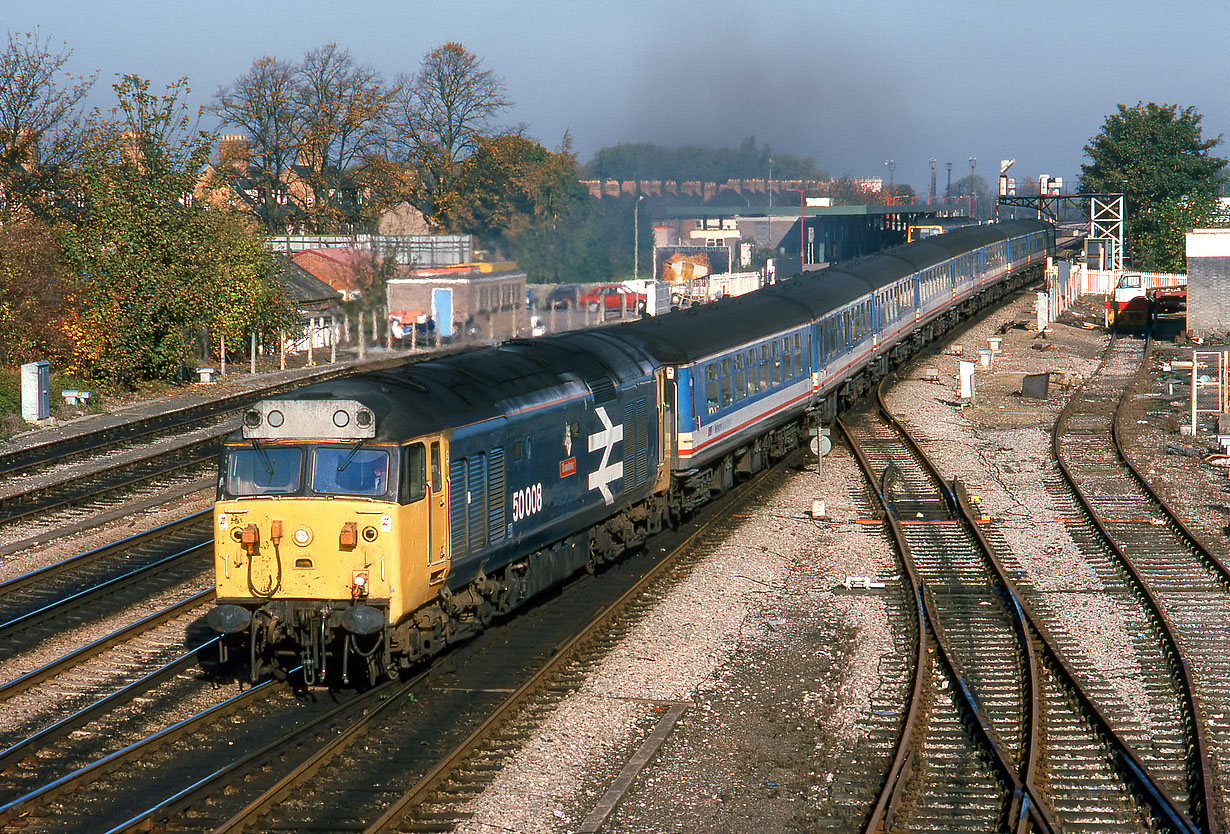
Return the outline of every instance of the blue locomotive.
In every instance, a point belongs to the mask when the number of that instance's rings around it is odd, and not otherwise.
[[[577,571],[614,558],[796,446],[809,426],[819,425],[953,322],[1038,271],[1055,244],[1051,225],[1034,220],[967,228],[774,285],[750,294],[610,328],[524,340],[311,386],[255,405],[224,444],[214,528],[217,601],[208,622],[249,651],[251,676],[300,664],[309,683],[322,682],[359,664],[373,680],[435,653]]]

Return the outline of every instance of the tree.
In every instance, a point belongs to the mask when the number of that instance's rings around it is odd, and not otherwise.
[[[353,225],[360,219],[360,188],[353,169],[379,146],[388,109],[396,91],[385,89],[381,76],[369,67],[357,65],[348,51],[330,43],[307,54],[297,71],[297,102],[302,129],[299,158],[313,195],[308,214],[315,232],[326,232]]]
[[[38,220],[28,219],[0,224],[0,365],[9,367],[38,359],[49,359],[59,365],[71,356],[71,347],[63,331],[68,315],[58,259],[59,251],[53,230]]]
[[[575,160],[567,136],[560,153],[552,153],[539,144],[520,136],[506,135],[483,141],[472,155],[463,161],[451,189],[439,197],[436,216],[445,227],[457,232],[473,234],[494,248],[507,251],[507,242],[521,234],[534,222],[553,226],[561,214],[582,198],[584,191],[575,175]]]
[[[75,311],[66,328],[74,343],[75,368],[85,376],[131,386],[142,379],[177,377],[183,365],[194,360],[196,339],[211,326],[232,327],[225,306],[246,298],[249,327],[287,321],[285,296],[277,294],[271,256],[227,214],[206,210],[191,199],[193,185],[212,144],[212,136],[194,130],[183,98],[189,93],[184,80],[170,86],[164,95],[151,94],[148,81],[127,75],[114,88],[120,102],[108,118],[93,116],[82,156],[83,219],[67,227],[61,236],[62,259],[72,276],[71,296]]]
[[[1221,142],[1221,138],[1203,139],[1201,129],[1202,116],[1195,108],[1141,102],[1130,108],[1118,104],[1117,112],[1107,116],[1100,132],[1083,148],[1090,162],[1082,165],[1081,191],[1099,193],[1124,193],[1134,266],[1147,270],[1182,271],[1184,267],[1183,235],[1186,228],[1207,223],[1212,218],[1225,177],[1223,170],[1227,160],[1209,154]]]
[[[412,79],[401,78],[392,121],[390,143],[396,157],[417,169],[420,182],[419,207],[426,215],[434,216],[437,199],[451,188],[462,160],[478,149],[482,141],[498,135],[492,124],[494,116],[511,103],[504,93],[504,82],[490,71],[482,69],[479,58],[459,43],[451,42],[434,49],[425,56],[417,73]]]
[[[81,117],[79,106],[93,84],[94,77],[74,78],[63,70],[72,50],[51,53],[48,38],[40,41],[38,33],[15,34],[10,32],[6,48],[0,55],[0,183],[5,199],[0,200],[0,219],[9,219],[18,208],[45,218],[72,187],[67,175],[80,144],[81,134]]]
[[[224,181],[235,177],[248,181],[253,197],[252,210],[271,234],[285,231],[289,209],[288,202],[289,192],[285,175],[295,160],[303,130],[295,79],[296,67],[271,56],[263,56],[255,61],[246,73],[230,85],[217,91],[211,110],[221,118],[224,124],[246,131],[249,153],[232,171],[226,165],[218,172]]]

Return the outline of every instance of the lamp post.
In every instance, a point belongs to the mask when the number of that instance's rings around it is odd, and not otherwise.
[[[634,263],[633,265],[634,281],[638,280],[639,254],[639,204],[644,199],[644,195],[638,195],[634,205]]]
[[[974,171],[976,164],[976,157],[970,156],[968,160],[971,173],[970,176],[970,185],[969,212],[972,220],[974,217],[974,202],[975,198],[974,179]]]
[[[787,189],[798,192],[799,196],[800,220],[800,255],[801,267],[806,264],[805,249],[805,233],[804,210],[804,189],[793,189]]]
[[[889,196],[891,197],[894,192],[894,181],[895,161],[891,159],[883,163],[889,168]]]

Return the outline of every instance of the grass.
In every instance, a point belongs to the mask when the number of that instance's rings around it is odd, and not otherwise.
[[[102,396],[95,386],[84,384],[64,373],[52,373],[49,379],[51,416],[61,419],[66,419],[86,413],[95,413],[102,410]],[[32,426],[22,419],[21,374],[19,370],[0,368],[0,438],[6,439]],[[63,390],[91,390],[92,396],[87,406],[77,407],[66,405],[62,396]]]

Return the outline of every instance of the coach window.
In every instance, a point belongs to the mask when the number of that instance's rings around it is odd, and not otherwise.
[[[740,401],[746,397],[747,393],[745,366],[744,365],[745,357],[743,353],[738,353],[733,358],[733,393],[735,402]]]
[[[729,406],[733,402],[731,372],[731,358],[728,357],[721,360],[720,369],[721,407]]]
[[[772,383],[776,385],[780,384],[782,380],[782,368],[780,350],[780,344],[775,340],[772,344]]]
[[[753,348],[747,351],[745,367],[747,376],[747,396],[750,397],[755,395],[759,389],[758,382],[756,350]]]
[[[759,345],[759,371],[760,391],[768,390],[772,383],[771,365],[769,355],[769,349],[767,345]]]
[[[717,378],[718,367],[716,363],[711,363],[706,365],[705,369],[706,385],[706,398],[707,412],[711,414],[715,413],[719,407],[719,392]]]
[[[426,494],[426,474],[425,469],[426,457],[424,446],[420,443],[415,443],[403,448],[399,494],[399,502],[403,504],[412,503],[422,499]]]
[[[805,367],[802,348],[801,337],[798,333],[793,336],[793,342],[795,373],[797,375],[804,373]]]
[[[789,337],[785,337],[781,340],[782,344],[783,368],[783,380],[791,379],[794,375],[792,359],[792,355],[789,345]]]

